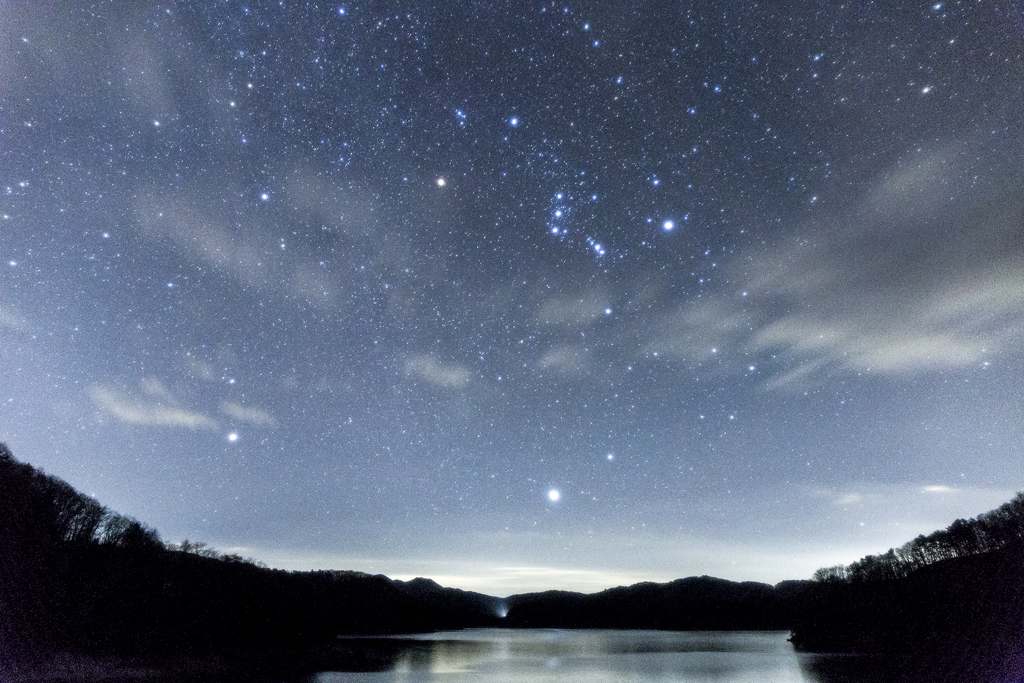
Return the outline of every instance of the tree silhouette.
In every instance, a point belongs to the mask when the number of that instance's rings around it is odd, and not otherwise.
[[[940,561],[988,553],[1024,541],[1024,491],[1000,507],[971,519],[957,519],[945,529],[936,531],[926,536],[920,535],[903,546],[888,551],[881,556],[869,555],[844,567],[840,566],[818,569],[812,579],[819,582],[861,582],[884,581],[903,577],[920,568]]]

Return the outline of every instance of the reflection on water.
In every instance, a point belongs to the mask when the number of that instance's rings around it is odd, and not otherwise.
[[[480,681],[529,683],[581,681],[619,683],[679,682],[683,683],[798,682],[819,683],[877,681],[872,660],[796,654],[788,640],[788,632],[698,632],[481,629],[425,635],[392,640],[386,671],[371,672],[323,672],[311,678],[316,683],[440,682],[473,683]],[[366,645],[381,651],[380,639]],[[356,647],[358,639],[347,643]]]

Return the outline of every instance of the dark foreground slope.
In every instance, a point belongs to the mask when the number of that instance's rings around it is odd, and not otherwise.
[[[948,527],[876,556],[868,556],[849,565],[818,570],[812,599],[804,602],[794,623],[792,641],[803,651],[895,654],[914,660],[914,669],[926,672],[920,679],[939,676],[947,680],[1024,681],[1024,493],[995,509],[971,519],[958,519]]]
[[[270,655],[292,665],[306,661],[309,666],[323,668],[339,649],[338,634],[387,634],[494,625],[501,601],[489,596],[441,587],[427,580],[404,582],[353,572],[289,572],[265,568],[233,557],[206,557],[166,548],[151,528],[107,510],[61,481],[18,461],[0,444],[0,679],[15,669],[30,671],[51,661],[56,653],[132,658],[137,661],[207,661],[213,658],[264,661]]]
[[[803,602],[793,626],[792,643],[801,651],[896,655],[913,660],[903,668],[919,672],[925,669],[938,676],[957,671],[957,676],[945,680],[1012,681],[1024,680],[1024,544],[1014,542],[994,551],[935,562],[900,578],[868,581],[837,581],[817,583],[812,592],[813,598]]]

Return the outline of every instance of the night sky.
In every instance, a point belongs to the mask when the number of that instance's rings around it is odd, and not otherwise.
[[[550,588],[585,590],[700,574],[774,582],[875,553],[996,506],[1024,487],[1024,15],[1017,2],[854,3],[514,2],[22,2],[0,2],[0,437],[18,457],[158,529],[165,541],[197,540],[286,569],[353,569],[501,594]]]

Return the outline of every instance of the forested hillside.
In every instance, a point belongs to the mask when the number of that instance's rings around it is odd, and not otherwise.
[[[967,520],[958,519],[947,528],[916,539],[882,555],[866,557],[847,566],[824,568],[815,573],[815,584],[798,607],[791,640],[798,649],[806,651],[886,655],[893,666],[887,680],[1024,681],[1024,494],[1018,494],[1009,502],[992,511]]]
[[[183,654],[200,660],[228,652],[255,653],[257,663],[268,656],[280,657],[284,666],[325,666],[338,652],[336,637],[340,634],[383,634],[487,625],[497,620],[498,600],[487,596],[441,587],[426,581],[399,582],[383,577],[343,571],[293,572],[268,569],[234,555],[222,555],[197,542],[164,546],[155,530],[134,519],[110,511],[61,480],[15,460],[8,448],[0,444],[0,674],[16,665],[31,671],[61,652],[181,661]]]
[[[887,580],[904,577],[918,569],[940,561],[983,554],[1018,544],[1024,539],[1024,493],[1018,493],[1013,499],[996,509],[968,520],[958,519],[945,529],[926,535],[921,535],[904,545],[877,556],[869,555],[847,566],[841,565],[820,569],[814,575],[815,580],[829,582],[839,581],[856,582]]]

